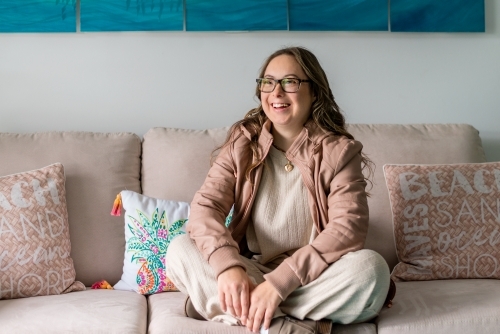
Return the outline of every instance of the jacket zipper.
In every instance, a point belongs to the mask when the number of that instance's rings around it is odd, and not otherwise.
[[[313,198],[314,198],[313,205],[315,209],[315,212],[311,212],[314,221],[316,226],[317,232],[320,233],[320,223],[319,218],[318,207],[316,201],[316,196],[313,181],[309,174],[305,173],[302,168],[300,163],[295,162],[295,163],[298,167],[300,171],[305,184]],[[291,161],[287,156],[286,158]]]
[[[255,171],[254,174],[255,175],[252,186],[252,192],[248,202],[247,203],[244,213],[241,219],[241,221],[244,221],[247,216],[249,211],[250,205],[253,201],[256,191],[256,185],[257,173],[256,169],[259,168],[261,168],[261,164],[262,164],[269,151],[269,146],[272,144],[269,141],[266,153],[261,159],[259,163],[259,166],[253,171]]]
[[[252,190],[251,195],[245,207],[245,210],[243,215],[240,221],[245,221],[245,220],[249,213],[251,204],[253,201],[256,191],[256,184],[257,174],[256,176],[257,171],[255,169],[254,176],[255,175],[252,186]],[[263,160],[264,159],[262,159],[259,164],[259,165],[262,164]],[[256,168],[261,168],[260,166]]]
[[[254,195],[256,191],[255,190],[255,181],[254,184],[252,186],[252,192],[248,202],[247,203],[244,213],[242,217],[241,221],[244,221],[247,216],[249,211],[250,205],[253,201]]]

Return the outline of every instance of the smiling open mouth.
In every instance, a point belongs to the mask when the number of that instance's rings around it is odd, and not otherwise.
[[[289,106],[290,106],[290,104],[284,103],[273,103],[271,104],[273,108],[278,108],[276,109],[285,108]]]

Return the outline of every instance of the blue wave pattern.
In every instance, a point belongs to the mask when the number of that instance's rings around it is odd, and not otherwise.
[[[289,20],[290,30],[299,31],[388,31],[388,0],[289,0]]]
[[[76,32],[76,0],[0,0],[0,32],[57,32]]]
[[[191,31],[247,31],[270,30],[287,30],[287,0],[186,0],[186,30]]]
[[[81,31],[89,32],[110,31],[182,31],[184,16],[183,0],[81,0]]]
[[[391,31],[398,32],[485,32],[485,13],[484,0],[391,0],[390,8],[391,24]]]

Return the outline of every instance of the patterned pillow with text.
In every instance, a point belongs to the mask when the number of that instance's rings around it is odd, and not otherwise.
[[[75,271],[73,261],[69,254],[71,250],[68,219],[66,204],[65,179],[63,164],[57,163],[52,165],[36,170],[0,177],[0,299],[8,299],[37,296],[54,295],[68,292],[85,290],[85,286],[81,282],[75,281]]]
[[[384,172],[390,197],[397,254],[400,262],[396,265],[392,273],[392,279],[401,281],[478,278],[500,278],[500,161],[491,163],[480,163],[437,165],[384,165]]]

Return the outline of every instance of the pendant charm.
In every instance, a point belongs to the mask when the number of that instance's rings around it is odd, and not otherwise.
[[[285,166],[284,165],[286,172],[290,172],[292,171],[294,167],[289,160]]]

